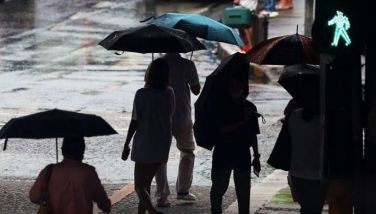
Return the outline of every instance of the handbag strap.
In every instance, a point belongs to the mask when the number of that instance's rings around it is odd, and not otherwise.
[[[44,193],[45,204],[46,203],[48,203],[49,199],[49,184],[53,169],[53,168],[55,164],[49,164],[46,168],[46,187]]]

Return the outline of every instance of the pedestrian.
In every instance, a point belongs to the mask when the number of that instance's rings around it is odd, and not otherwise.
[[[263,10],[260,11],[261,16],[262,15],[265,15],[271,18],[278,16],[280,14],[277,11],[276,5],[277,7],[276,0],[265,0],[264,2],[264,6]]]
[[[175,108],[175,99],[173,89],[168,87],[169,79],[169,68],[166,60],[160,58],[155,60],[150,64],[146,81],[146,86],[137,91],[134,100],[132,115],[132,119],[130,123],[122,155],[122,160],[127,160],[130,152],[130,143],[134,134],[131,158],[135,163],[134,176],[135,190],[139,198],[138,213],[143,214],[147,211],[152,214],[157,213],[163,213],[157,211],[152,204],[150,197],[150,188],[152,180],[158,170],[163,164],[167,163],[168,159],[172,136],[172,119]]]
[[[191,113],[191,91],[195,96],[200,93],[201,88],[197,71],[194,63],[190,60],[183,58],[177,53],[169,53],[162,57],[162,58],[167,61],[170,71],[170,85],[174,90],[176,105],[176,109],[173,118],[172,129],[172,133],[176,141],[176,145],[180,152],[180,159],[176,184],[177,200],[196,201],[196,196],[190,192],[193,176],[193,171],[195,156],[194,152],[195,146],[193,131],[193,125]],[[168,197],[170,193],[167,177],[167,165],[165,161],[156,174],[156,181],[157,189],[156,196],[158,197],[157,202],[157,207],[166,207],[170,205]]]
[[[297,99],[292,98],[288,103],[286,106],[284,110],[284,118],[280,121],[283,123],[284,123],[287,116],[292,112],[302,107],[300,105],[296,100]],[[291,179],[291,175],[292,174],[288,173],[287,179],[291,194],[294,202],[297,202],[297,198],[294,187],[293,186]]]
[[[321,144],[320,135],[319,101],[319,90],[318,85],[307,85],[305,93],[303,93],[305,96],[297,101],[301,107],[294,110],[290,108],[290,113],[287,115],[286,120],[282,127],[280,136],[285,136],[284,138],[287,143],[285,146],[289,145],[289,151],[285,155],[290,154],[288,168],[291,181],[297,200],[301,207],[300,212],[302,214],[321,214],[323,207],[327,191],[327,185],[322,180],[323,165],[322,167],[323,147]],[[272,154],[267,163],[272,163],[273,156],[278,156],[278,153],[273,150]],[[285,154],[279,154],[279,156],[283,156]]]
[[[238,203],[238,214],[250,214],[250,193],[251,165],[254,165],[254,173],[258,176],[261,169],[260,165],[258,149],[257,134],[259,134],[258,115],[256,106],[245,99],[248,93],[248,78],[245,80],[239,76],[231,76],[229,82],[229,86],[228,95],[224,95],[221,100],[216,105],[215,111],[218,118],[216,122],[220,136],[214,144],[211,175],[212,185],[210,193],[211,211],[213,214],[222,213],[222,200],[223,196],[227,190],[229,184],[231,172],[233,171],[235,187]],[[252,147],[254,158],[252,162],[250,147]],[[248,72],[248,65],[245,65],[246,72]]]
[[[244,27],[238,28],[239,32],[240,35],[244,43],[244,45],[245,46],[241,47],[242,52],[246,53],[247,52],[253,47],[252,36],[253,38],[253,31],[252,26],[248,26],[250,27]],[[234,6],[239,6],[247,8],[254,12],[256,9],[258,4],[256,3],[259,1],[255,0],[234,0],[233,3]]]
[[[51,209],[49,213],[60,214],[89,214],[93,213],[93,202],[96,202],[98,207],[105,213],[109,213],[111,209],[111,203],[107,196],[107,195],[95,170],[95,168],[87,164],[82,163],[85,149],[85,143],[83,137],[65,137],[61,148],[64,159],[59,163],[49,165],[40,172],[29,193],[29,196],[32,203],[40,204],[47,203]]]

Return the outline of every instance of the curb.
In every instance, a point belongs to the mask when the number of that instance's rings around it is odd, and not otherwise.
[[[251,187],[251,213],[255,213],[258,210],[262,208],[268,203],[277,192],[284,188],[288,186],[287,182],[287,178],[288,172],[280,170],[276,170],[269,175],[260,183],[253,187]],[[236,200],[225,210],[224,214],[234,214],[238,213],[238,205]]]

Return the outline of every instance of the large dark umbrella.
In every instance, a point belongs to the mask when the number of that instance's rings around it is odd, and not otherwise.
[[[310,94],[310,90],[318,90],[319,82],[319,66],[307,64],[298,64],[296,65],[285,66],[281,75],[278,81],[286,90],[290,95],[298,101],[302,102],[302,99],[312,99],[306,94]]]
[[[0,139],[6,138],[3,150],[6,149],[8,138],[29,138],[33,139],[50,138],[56,138],[56,152],[58,148],[57,138],[64,137],[88,137],[105,135],[118,134],[105,120],[98,116],[90,114],[85,114],[55,109],[53,110],[46,111],[12,119],[4,125],[0,131]]]
[[[216,126],[216,118],[220,116],[214,109],[220,108],[222,102],[229,94],[229,77],[232,75],[242,75],[245,81],[248,81],[249,64],[246,62],[244,54],[236,53],[224,59],[216,69],[207,77],[202,91],[194,105],[195,109],[195,114],[194,133],[197,145],[210,150],[212,149],[216,140],[219,136],[218,133],[218,129]],[[248,83],[243,91],[248,96]]]
[[[318,54],[314,49],[313,43],[311,38],[303,35],[296,34],[277,37],[266,40],[254,46],[251,50],[246,53],[246,57],[250,62],[258,64],[283,65],[289,65],[302,63],[313,64],[319,64],[319,58]]]
[[[116,31],[112,33],[99,43],[103,47],[108,50],[123,51],[135,52],[140,53],[185,53],[197,50],[205,49],[205,46],[196,39],[184,31],[176,29],[169,28],[153,25],[145,25],[147,26],[136,27],[121,31]]]

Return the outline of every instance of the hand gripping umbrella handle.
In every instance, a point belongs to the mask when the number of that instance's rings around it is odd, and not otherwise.
[[[263,115],[257,112],[258,111],[253,111],[253,113],[255,113],[257,117],[261,117],[263,125],[264,124],[266,123],[266,120]]]

